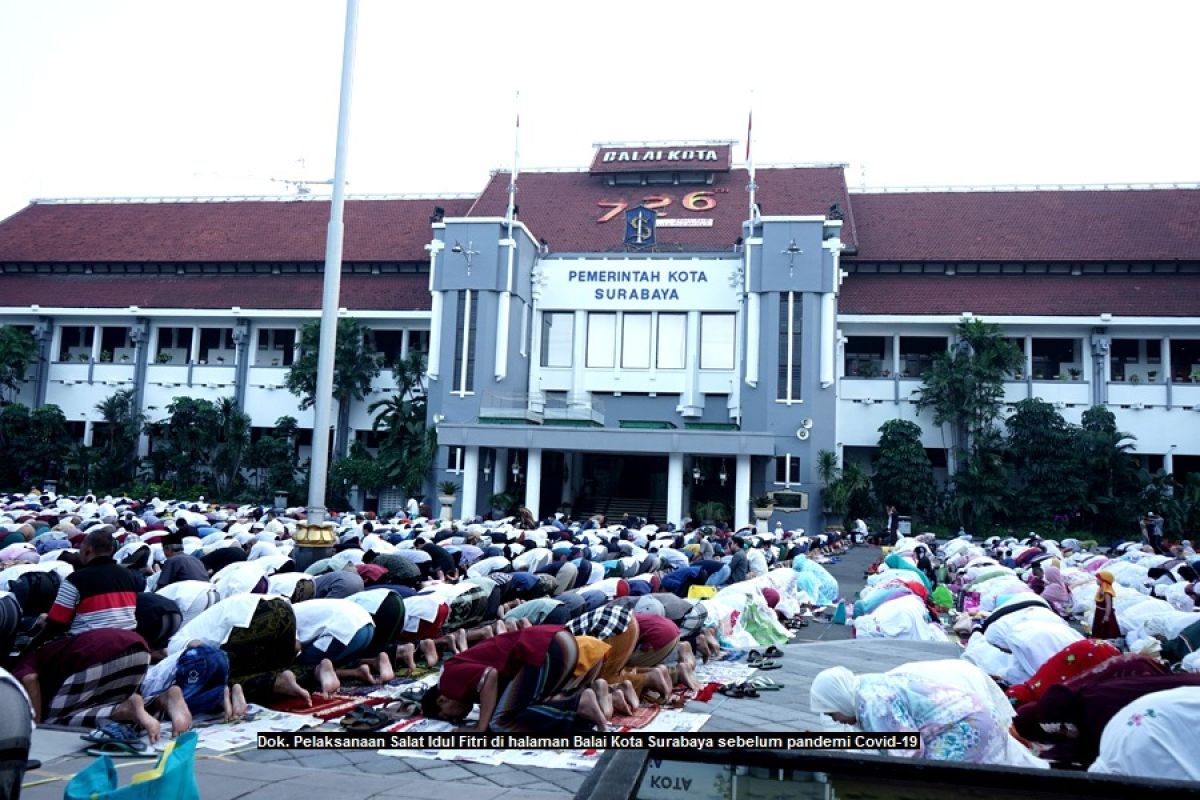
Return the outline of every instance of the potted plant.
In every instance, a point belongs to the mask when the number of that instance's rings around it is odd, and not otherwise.
[[[1200,383],[1200,368],[1195,368],[1197,369],[1192,369],[1189,375],[1190,380],[1195,383]]]
[[[130,357],[127,353],[121,355],[120,359],[122,363],[125,363],[130,361]]]
[[[439,493],[438,498],[441,508],[441,512],[440,516],[442,520],[449,521],[452,519],[452,509],[457,494],[460,489],[460,485],[452,481],[443,481],[438,484],[438,489]]]
[[[859,369],[859,376],[867,378],[879,377],[879,367],[877,363],[873,361],[863,361]]]
[[[1156,382],[1158,372],[1155,370],[1147,370],[1147,378],[1148,382]]]
[[[766,521],[770,519],[774,511],[774,503],[772,499],[769,495],[762,495],[751,499],[753,517],[758,523],[759,530],[765,530],[766,525]]]
[[[100,358],[99,360],[103,363],[108,363],[112,361],[113,357],[112,351],[107,350],[103,350],[100,354]]]
[[[1081,378],[1082,372],[1081,368],[1075,367],[1069,367],[1068,371],[1072,380],[1078,380]]]
[[[507,515],[517,503],[517,499],[512,495],[505,492],[499,492],[491,495],[488,502],[490,506],[494,511],[504,515]]]
[[[87,363],[90,359],[90,354],[81,352],[77,355],[77,359],[82,363]]]
[[[1134,385],[1139,385],[1141,382],[1140,374],[1135,373],[1127,375],[1127,382]]]
[[[156,357],[156,363],[161,364],[166,364],[170,363],[172,359],[172,355],[167,352],[160,352]]]

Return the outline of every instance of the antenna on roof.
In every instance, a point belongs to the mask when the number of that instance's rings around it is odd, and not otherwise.
[[[866,173],[866,166],[865,162],[860,162],[860,190],[865,191],[867,186]]]

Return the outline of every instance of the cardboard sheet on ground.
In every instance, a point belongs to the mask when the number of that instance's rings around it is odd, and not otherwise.
[[[758,671],[756,667],[750,667],[745,662],[711,661],[706,664],[698,664],[695,671],[697,679],[702,683],[720,683],[725,684],[746,681]]]
[[[244,720],[234,723],[224,723],[220,717],[197,718],[194,722],[194,729],[199,735],[198,748],[219,752],[256,746],[258,733],[291,732],[322,725],[324,721],[318,717],[278,711],[251,704]],[[162,738],[154,746],[155,751],[161,752],[170,740],[169,725],[164,724]]]

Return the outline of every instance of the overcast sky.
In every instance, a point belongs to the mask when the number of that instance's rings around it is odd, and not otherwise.
[[[757,163],[848,162],[850,185],[901,186],[1200,181],[1198,77],[1200,4],[1192,2],[824,3],[601,0],[597,2],[416,2],[412,0],[362,0],[348,170],[351,194],[479,192],[492,168],[507,168],[513,157],[514,90],[520,89],[522,167],[586,167],[595,141],[732,139],[744,142],[750,90],[754,89],[754,150]],[[36,197],[287,194],[289,186],[271,179],[327,179],[332,177],[345,9],[344,0],[0,0],[0,218]]]

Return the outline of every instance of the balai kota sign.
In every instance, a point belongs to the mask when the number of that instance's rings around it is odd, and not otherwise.
[[[731,168],[731,147],[730,143],[666,144],[650,143],[636,146],[602,146],[598,148],[590,169],[590,174],[597,175],[624,172],[700,171],[707,172],[728,172]]]

